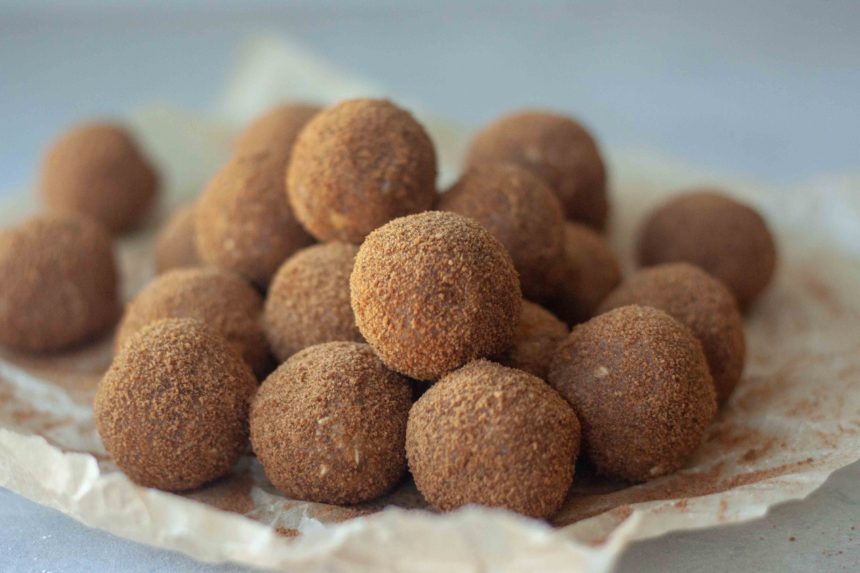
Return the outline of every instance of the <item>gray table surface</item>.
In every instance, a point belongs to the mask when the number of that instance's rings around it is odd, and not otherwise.
[[[441,114],[475,125],[521,105],[548,105],[584,117],[608,148],[658,150],[712,170],[728,171],[775,183],[794,183],[823,173],[857,172],[860,167],[860,40],[860,1],[797,2],[793,0],[704,2],[650,2],[460,3],[311,1],[230,3],[189,0],[150,2],[146,8],[129,8],[113,1],[99,5],[88,1],[41,3],[0,0],[0,195],[26,186],[32,179],[40,149],[63,126],[85,116],[121,115],[140,104],[161,100],[206,111],[213,104],[238,49],[249,35],[263,31],[289,34],[335,62]],[[840,471],[807,500],[780,505],[766,517],[748,524],[667,536],[633,545],[620,562],[620,571],[844,571],[860,571],[860,463]],[[120,540],[0,489],[0,571],[243,571],[234,567],[211,567],[185,557]]]

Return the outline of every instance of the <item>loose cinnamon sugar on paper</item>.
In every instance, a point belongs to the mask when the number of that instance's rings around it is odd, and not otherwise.
[[[255,482],[252,471],[249,467],[248,458],[240,462],[232,473],[210,484],[201,490],[190,493],[188,497],[226,511],[243,514],[247,514],[253,511],[255,507],[252,492]]]

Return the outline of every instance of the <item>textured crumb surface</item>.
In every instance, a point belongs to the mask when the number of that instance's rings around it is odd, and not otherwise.
[[[202,264],[197,250],[195,238],[195,205],[187,204],[175,211],[164,226],[159,232],[156,239],[155,250],[156,269],[159,274],[175,268],[195,267]]]
[[[33,217],[14,227],[0,231],[0,344],[14,349],[33,352],[53,351],[86,341],[110,327],[119,315],[118,274],[110,237],[101,226],[89,219],[79,215],[53,213]]]
[[[539,110],[525,110],[504,116],[484,128],[474,139],[470,148],[468,161],[470,165],[500,161],[517,163],[529,169],[544,180],[557,193],[568,219],[582,223],[599,230],[605,229],[609,208],[606,187],[607,177],[605,165],[595,140],[583,126],[566,116]]]
[[[142,485],[172,491],[180,491],[195,488],[227,473],[248,446],[248,411],[257,382],[250,370],[220,337],[202,323],[192,319],[168,319],[153,323],[132,337],[116,358],[100,384],[95,399],[95,419],[99,435],[119,468],[134,481]]]
[[[473,359],[497,354],[507,349],[512,342],[521,310],[522,300],[518,277],[507,251],[488,231],[470,219],[449,212],[428,212],[397,219],[370,234],[359,250],[351,280],[351,301],[360,332],[389,367],[410,377],[423,380],[436,379]]]
[[[818,209],[821,195],[802,188],[763,190],[750,185],[743,188],[753,204],[764,205],[778,235],[790,240],[773,287],[747,317],[749,360],[743,380],[711,426],[704,443],[681,471],[635,486],[590,475],[589,464],[578,464],[573,489],[562,509],[552,518],[555,534],[532,521],[536,535],[567,547],[572,539],[599,545],[620,525],[633,527],[636,536],[659,535],[664,529],[715,526],[752,518],[766,507],[812,492],[828,475],[857,457],[860,428],[851,423],[860,411],[855,326],[858,311],[856,258],[847,252],[854,208],[848,188],[825,186],[820,190],[837,203],[827,210]],[[3,468],[11,468],[12,489],[82,519],[95,519],[138,493],[105,455],[88,412],[94,387],[110,360],[110,343],[96,343],[56,355],[35,357],[0,349],[0,421],[7,430]],[[208,553],[213,559],[223,559],[228,549],[209,536],[220,519],[228,530],[245,518],[267,525],[289,528],[318,521],[326,526],[364,515],[346,528],[378,524],[380,536],[403,534],[402,519],[438,525],[436,515],[410,509],[426,507],[412,480],[406,480],[388,495],[370,503],[345,507],[294,500],[274,490],[255,458],[245,456],[230,474],[191,496],[147,496],[156,506],[144,528],[133,516],[109,521],[108,526],[115,534],[135,530],[149,542],[184,551]],[[663,164],[649,164],[647,159],[629,166],[622,188],[624,228],[641,217],[644,206],[657,204],[690,175],[689,170],[667,175]],[[293,551],[265,528],[258,528],[262,545],[254,544],[240,559],[265,567],[274,551]],[[148,265],[152,254],[135,240],[121,244],[123,262],[135,268]],[[470,521],[475,531],[489,532],[497,518],[468,512],[450,517]],[[196,533],[171,540],[159,534],[175,530],[179,514]],[[96,463],[101,472],[97,480],[57,480],[57,476],[87,474]],[[844,242],[826,241],[815,231],[845,232]],[[390,506],[403,508],[367,519],[367,515]],[[624,518],[634,512],[646,517],[634,524]],[[463,535],[463,527],[451,527],[452,540]],[[503,557],[492,547],[481,558]],[[80,503],[102,494],[95,502],[82,509]],[[223,514],[224,510],[240,512],[240,519]],[[183,497],[198,501],[192,509]],[[24,375],[34,384],[21,385]]]
[[[412,400],[412,391],[406,378],[386,368],[368,345],[354,342],[332,342],[307,348],[292,357],[264,381],[253,404],[251,418],[251,439],[254,450],[272,484],[288,496],[298,499],[337,504],[351,504],[376,498],[394,487],[406,470],[404,445],[407,419]]]
[[[225,338],[228,342],[251,367],[258,376],[266,374],[270,362],[268,348],[260,322],[263,305],[262,298],[252,286],[237,274],[213,268],[174,269],[160,275],[142,290],[128,305],[117,333],[116,349],[121,349],[136,332],[156,320],[168,318],[191,318],[200,320]]]
[[[534,517],[549,517],[561,507],[572,481],[580,439],[580,427],[573,409],[551,388],[537,377],[484,360],[479,360],[445,376],[425,393],[414,405],[409,415],[406,446],[410,470],[420,491],[429,503],[442,510],[451,510],[467,504],[477,504],[504,508]]]
[[[349,281],[358,247],[350,244],[334,242],[312,246],[298,252],[285,262],[274,277],[266,297],[263,323],[266,335],[275,357],[282,362],[301,349],[320,343],[335,341],[349,341],[362,342],[363,338],[357,328],[351,306]]]
[[[702,268],[725,283],[733,292],[740,306],[744,308],[751,304],[769,284],[776,268],[777,254],[774,238],[761,215],[752,208],[729,197],[718,190],[696,189],[672,198],[652,212],[640,230],[638,242],[638,258],[641,265],[646,266],[670,262],[688,262]]]
[[[636,537],[659,535],[667,528],[711,527],[752,518],[769,506],[809,494],[838,468],[854,460],[860,450],[860,426],[855,425],[860,401],[855,325],[859,307],[857,258],[847,251],[857,211],[850,188],[833,181],[811,194],[810,188],[766,189],[751,184],[739,187],[752,204],[762,205],[785,247],[773,286],[748,315],[749,362],[742,382],[709,429],[707,439],[681,471],[635,486],[591,476],[586,464],[578,464],[573,489],[561,511],[552,518],[555,533],[532,521],[530,532],[564,550],[572,539],[595,545],[607,540],[619,526]],[[110,362],[110,344],[96,343],[56,355],[35,357],[0,349],[0,416],[7,445],[2,466],[11,470],[12,489],[81,519],[96,520],[138,493],[105,455],[87,411],[99,374]],[[431,526],[440,525],[437,515],[409,509],[425,507],[412,481],[407,479],[389,495],[371,503],[345,507],[297,501],[273,490],[256,459],[245,457],[230,474],[191,496],[147,496],[155,505],[146,523],[120,512],[105,524],[116,535],[135,530],[148,543],[196,554],[202,552],[214,559],[236,558],[264,568],[275,552],[295,550],[265,527],[258,529],[260,543],[244,544],[246,553],[226,555],[235,545],[213,542],[212,531],[226,532],[247,519],[269,526],[289,528],[318,521],[327,527],[360,516],[345,528],[372,526],[381,537],[404,534],[403,520]],[[645,206],[657,204],[695,172],[639,157],[624,165],[618,187],[625,229],[641,219]],[[496,516],[468,511],[443,520],[458,522],[448,530],[452,539],[463,538],[462,518],[472,524],[472,531],[490,535]],[[146,266],[152,254],[136,240],[121,244],[124,263]],[[162,532],[174,531],[182,517],[193,534],[163,538]],[[63,475],[90,477],[95,463],[102,470],[96,480],[57,480]],[[475,558],[506,561],[495,546]],[[475,544],[456,544],[470,558]],[[401,508],[369,518],[365,516],[390,506]],[[822,193],[835,203],[821,210]],[[35,383],[23,387],[19,373]],[[642,520],[625,520],[632,513],[644,515]],[[241,517],[225,515],[224,510],[240,512]],[[451,564],[449,550],[439,558]],[[189,505],[184,497],[200,502]]]
[[[266,287],[279,266],[294,252],[311,244],[313,240],[297,221],[287,200],[284,188],[284,166],[274,153],[260,152],[234,157],[214,176],[199,199],[195,224],[197,247],[201,258],[208,264],[239,273],[262,288]]]
[[[524,300],[518,328],[514,340],[513,346],[505,353],[498,358],[499,363],[528,372],[542,379],[546,379],[548,374],[551,361],[558,345],[567,335],[569,331],[564,323],[547,310],[536,304]]]
[[[559,318],[572,325],[585,321],[593,316],[603,298],[617,286],[622,278],[618,260],[605,239],[593,230],[583,225],[568,222],[565,226],[565,241],[562,255],[549,269],[547,274],[552,293],[544,302]]]
[[[564,235],[564,216],[561,205],[555,194],[541,179],[525,168],[511,163],[491,163],[471,167],[440,199],[439,209],[454,212],[474,219],[492,233],[507,249],[520,276],[524,297],[537,300],[546,297],[550,292],[546,277],[547,268],[562,254]]]
[[[238,136],[234,145],[234,154],[239,155],[245,155],[266,152],[273,154],[280,163],[285,168],[289,160],[293,146],[301,130],[310,119],[320,112],[322,108],[315,105],[303,103],[290,103],[273,107],[252,121]]]
[[[584,451],[600,473],[610,477],[639,482],[668,474],[680,469],[700,444],[716,412],[715,390],[700,343],[688,328],[664,312],[651,307],[632,305],[612,310],[576,327],[560,346],[551,366],[549,381],[573,406],[582,424]]]
[[[436,153],[432,142],[422,126],[406,111],[386,100],[359,99],[344,101],[314,117],[300,134],[294,148],[288,171],[288,193],[297,217],[309,232],[321,241],[337,240],[359,244],[368,233],[394,218],[431,209],[437,198],[435,183],[437,172]]]
[[[158,193],[159,177],[128,131],[123,126],[101,122],[90,122],[75,126],[63,134],[49,147],[42,160],[39,185],[43,200],[50,208],[84,214],[98,221],[114,234],[129,230],[140,222],[150,209]]]
[[[728,399],[740,379],[745,361],[746,350],[743,320],[731,291],[721,282],[699,268],[686,263],[668,263],[640,270],[628,278],[604,300],[600,308],[601,312],[632,304],[651,306],[664,311],[688,327],[701,342],[717,392],[718,402],[723,403]]]

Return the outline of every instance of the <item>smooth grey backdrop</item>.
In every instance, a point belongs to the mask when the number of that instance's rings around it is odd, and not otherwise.
[[[287,33],[343,67],[379,81],[395,94],[422,102],[439,113],[476,125],[518,105],[548,105],[580,115],[609,147],[656,149],[707,167],[753,175],[774,182],[790,182],[824,172],[855,170],[860,164],[860,2],[852,0],[805,1],[790,0],[702,2],[637,1],[543,2],[355,2],[330,0],[238,3],[215,1],[148,2],[147,7],[125,7],[123,3],[49,2],[35,6],[27,1],[4,2],[0,10],[0,190],[30,182],[41,147],[60,129],[83,116],[122,114],[139,103],[164,100],[205,111],[212,103],[241,41],[258,31]]]

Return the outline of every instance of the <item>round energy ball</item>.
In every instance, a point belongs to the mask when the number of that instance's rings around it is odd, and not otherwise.
[[[350,302],[350,290],[349,281],[358,247],[350,244],[333,242],[311,246],[298,252],[285,262],[274,277],[266,298],[263,324],[266,335],[275,356],[281,363],[302,349],[317,344],[334,341],[347,341],[364,342],[356,326]]]
[[[396,219],[371,233],[359,249],[350,281],[352,306],[359,331],[390,368],[415,379],[434,380],[476,358],[495,355],[507,349],[512,342],[521,310],[522,300],[518,276],[504,247],[485,229],[473,220],[449,212],[428,212]]]
[[[289,359],[263,382],[253,403],[251,415],[251,443],[266,475],[273,485],[290,497],[310,501],[338,504],[352,504],[376,498],[390,490],[402,477],[406,468],[404,445],[407,419],[412,402],[412,391],[406,379],[386,368],[368,345],[352,342],[331,342],[306,348]]]
[[[536,110],[525,110],[506,115],[487,126],[476,136],[471,145],[468,158],[469,165],[500,161],[517,163],[529,169],[544,180],[558,195],[567,218],[599,230],[604,230],[608,216],[607,181],[606,168],[595,140],[583,126],[567,116]]]
[[[192,319],[168,319],[152,323],[132,337],[115,359],[98,387],[94,406],[96,426],[103,443],[119,468],[137,484],[169,491],[179,491],[193,489],[228,473],[248,445],[248,414],[251,400],[257,384],[249,368],[229,348],[225,341],[202,323]]]
[[[86,341],[110,327],[119,316],[118,274],[110,237],[104,229],[91,219],[71,213],[61,214],[56,213],[36,216],[15,227],[0,231],[0,345],[21,351],[34,352],[56,351]]]
[[[298,219],[313,236],[322,241],[338,240],[358,244],[369,233],[394,218],[431,209],[437,198],[435,183],[437,172],[435,148],[427,133],[411,114],[386,100],[359,99],[345,101],[320,113],[309,122],[296,141],[288,169],[287,186],[290,201]]]
[[[266,152],[234,157],[215,175],[197,202],[195,227],[197,247],[201,258],[208,264],[238,273],[265,289],[278,268],[291,254],[313,242],[295,218],[284,191],[283,165],[276,155]]]
[[[160,273],[176,268],[194,267],[202,264],[196,248],[195,235],[195,208],[194,204],[188,204],[175,211],[158,234],[155,247],[156,271]]]
[[[571,485],[580,444],[580,426],[573,409],[556,392],[540,379],[527,373],[479,359],[451,373],[435,384],[415,403],[409,415],[406,444],[409,467],[418,489],[430,504],[446,512],[470,503],[504,508],[536,518],[547,518],[559,510]]]
[[[745,339],[742,317],[732,294],[724,284],[699,268],[686,263],[668,263],[641,270],[627,279],[601,303],[600,312],[605,312],[614,308],[634,304],[654,307],[662,310],[688,327],[701,343],[716,389],[718,403],[725,403],[740,379],[745,360]]]
[[[559,348],[552,364],[548,381],[575,409],[582,425],[584,451],[601,474],[634,482],[644,481],[674,472],[681,467],[700,444],[716,410],[714,387],[700,343],[689,329],[664,312],[651,307],[631,305],[612,310],[576,327]]]
[[[519,324],[512,347],[498,359],[501,364],[528,372],[545,380],[548,374],[551,361],[560,342],[565,339],[569,332],[565,324],[548,311],[536,304],[524,300]]]
[[[113,233],[120,233],[128,230],[140,222],[153,204],[158,191],[159,181],[158,175],[131,135],[124,127],[107,123],[84,123],[74,127],[62,135],[48,148],[41,165],[40,188],[43,200],[52,209],[81,213],[95,219]]]
[[[278,158],[284,168],[287,164],[295,141],[301,130],[309,120],[322,110],[319,106],[300,103],[295,103],[276,106],[255,119],[238,137],[234,146],[234,155],[247,155],[262,152],[268,152]]]
[[[565,241],[562,256],[549,268],[547,281],[551,285],[552,295],[545,300],[546,306],[560,318],[571,325],[585,321],[593,316],[603,298],[617,286],[622,278],[618,261],[605,239],[593,230],[583,225],[568,222],[565,226]]]
[[[561,205],[554,193],[543,181],[524,168],[514,164],[493,163],[471,167],[440,199],[438,209],[454,212],[474,219],[490,231],[507,249],[520,276],[523,293],[527,298],[541,299],[547,296],[546,268],[561,255],[564,237],[564,217]]]
[[[118,330],[116,344],[118,350],[123,348],[135,333],[154,321],[169,318],[193,318],[201,321],[225,338],[230,345],[251,367],[258,376],[265,375],[270,364],[268,350],[264,334],[259,322],[263,306],[262,298],[250,284],[234,273],[213,268],[191,268],[168,271],[149,283],[128,305]]]
[[[758,212],[718,191],[706,190],[694,190],[671,199],[653,212],[641,228],[638,241],[638,258],[641,265],[646,266],[669,262],[688,262],[698,266],[722,281],[731,289],[742,308],[749,306],[769,284],[774,273],[777,257],[774,240],[764,220]]]

